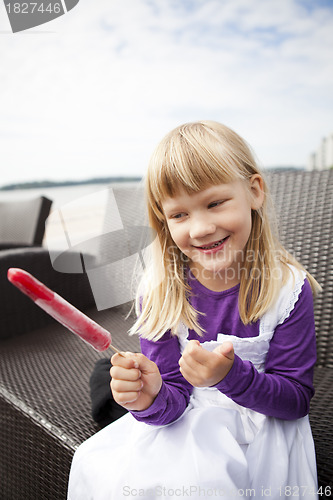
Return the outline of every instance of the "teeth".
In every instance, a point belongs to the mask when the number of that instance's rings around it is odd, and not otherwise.
[[[205,249],[212,249],[220,245],[225,239],[224,237],[223,239],[222,239],[210,246],[203,246],[200,248]]]

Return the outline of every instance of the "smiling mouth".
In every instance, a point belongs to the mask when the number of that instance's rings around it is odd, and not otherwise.
[[[211,250],[216,248],[220,246],[227,240],[228,236],[224,238],[213,243],[209,245],[200,246],[196,246],[196,248],[204,250]]]

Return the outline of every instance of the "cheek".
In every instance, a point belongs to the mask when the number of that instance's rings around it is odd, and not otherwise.
[[[230,228],[236,237],[247,240],[250,234],[252,225],[251,211],[243,211],[234,214],[234,215],[230,220],[230,225],[229,223]]]
[[[243,243],[246,244],[250,236],[251,232],[252,225],[252,221],[251,214],[249,214],[243,223]]]
[[[182,230],[181,232],[181,228],[172,225],[168,225],[169,231],[170,236],[173,241],[177,246],[181,246],[182,245],[184,240],[184,235]]]
[[[225,213],[221,219],[221,225],[223,225],[230,230],[237,232],[241,231],[244,227],[248,225],[251,220],[251,211],[245,210],[244,207],[238,207],[227,213]]]

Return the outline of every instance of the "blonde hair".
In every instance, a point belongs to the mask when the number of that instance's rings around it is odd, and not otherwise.
[[[195,193],[212,185],[241,180],[249,181],[253,175],[258,174],[262,176],[250,148],[244,140],[231,129],[219,123],[211,121],[202,121],[181,125],[167,134],[154,151],[149,164],[145,182],[149,222],[158,235],[152,248],[152,264],[146,273],[138,293],[140,300],[140,314],[130,333],[139,332],[141,336],[156,341],[169,329],[176,336],[180,322],[201,335],[202,331],[198,321],[198,314],[188,301],[191,291],[186,281],[187,258],[174,244],[169,231],[161,205],[166,198],[175,196],[181,188],[190,193]],[[239,310],[241,320],[246,324],[257,321],[265,313],[276,298],[282,286],[290,275],[289,264],[304,270],[303,266],[281,245],[272,230],[268,214],[270,210],[270,199],[266,183],[263,177],[264,202],[260,210],[252,210],[252,224],[251,233],[245,249],[245,256],[251,254],[251,259],[245,259],[240,275]],[[314,293],[320,288],[314,277],[306,273]],[[258,275],[254,275],[253,269],[258,270]]]

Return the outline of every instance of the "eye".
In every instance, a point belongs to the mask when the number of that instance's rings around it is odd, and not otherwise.
[[[172,219],[177,219],[175,220],[181,219],[181,218],[186,216],[186,214],[184,213],[176,213],[178,214],[174,214],[169,217]]]
[[[215,201],[209,204],[208,207],[209,208],[214,208],[221,205],[223,202],[223,200],[218,200],[220,201]]]

